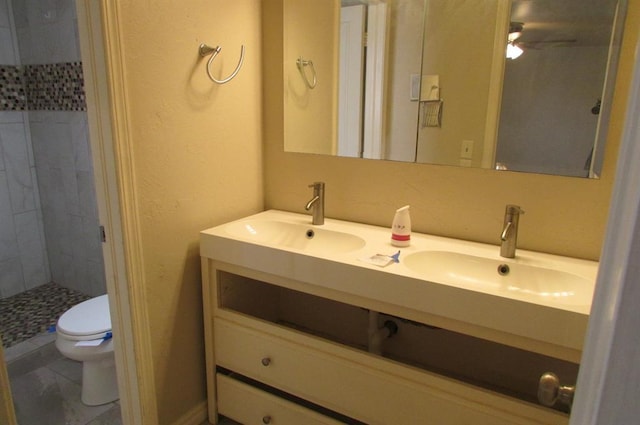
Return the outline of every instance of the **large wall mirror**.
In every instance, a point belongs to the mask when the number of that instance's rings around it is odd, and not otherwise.
[[[507,170],[580,177],[598,177],[602,164],[613,88],[627,0],[284,0],[284,105],[285,151]]]

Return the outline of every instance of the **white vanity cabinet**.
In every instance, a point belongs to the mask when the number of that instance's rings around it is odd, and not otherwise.
[[[575,385],[597,263],[520,250],[516,259],[501,259],[498,246],[413,234],[411,247],[401,249],[400,262],[383,268],[361,261],[370,254],[398,251],[388,243],[388,229],[327,219],[323,226],[311,226],[309,216],[278,211],[268,211],[201,232],[202,272],[209,420],[215,424],[220,414],[243,424],[305,425],[310,424],[451,425],[539,425],[569,424],[565,406],[543,407],[537,401],[538,380],[545,372],[554,372],[564,385]],[[469,280],[448,280],[477,258],[490,268],[466,272],[496,274],[483,285],[470,286]],[[418,268],[406,261],[412,256],[432,262]],[[519,285],[522,274],[528,272],[526,291]],[[432,259],[445,257],[454,261],[450,266]],[[497,274],[507,267],[515,272],[506,277]]]
[[[326,424],[349,423],[386,424],[484,424],[488,425],[527,424],[567,424],[569,416],[485,387],[486,383],[474,386],[473,380],[484,381],[485,372],[456,379],[455,360],[436,358],[435,365],[423,364],[408,354],[402,359],[402,344],[419,353],[423,344],[429,352],[429,341],[402,342],[403,333],[419,333],[422,324],[395,316],[391,317],[402,326],[398,334],[383,343],[383,350],[398,339],[398,355],[386,357],[367,352],[367,327],[371,301],[225,263],[202,258],[209,420],[214,424],[218,413],[244,424]],[[507,380],[517,381],[519,377],[508,376],[514,368],[527,368],[529,360],[541,362],[539,356],[516,350],[524,364],[509,365],[510,348],[479,340],[465,341],[465,335],[448,335],[443,339],[463,342],[452,352],[460,354],[462,361],[473,363],[476,356],[484,358],[467,369],[486,368],[486,357],[493,358],[494,371],[487,371],[488,375],[505,373]],[[445,333],[444,329],[425,326],[424,333]],[[374,307],[383,312],[383,304],[376,302]],[[445,344],[439,335],[433,343]]]

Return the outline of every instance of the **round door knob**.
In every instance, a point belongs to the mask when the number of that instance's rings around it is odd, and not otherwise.
[[[271,422],[271,417],[267,415],[266,417],[265,415],[262,419],[263,424],[270,424]]]
[[[266,357],[262,359],[261,362],[263,366],[269,366],[271,362],[271,359],[268,357]]]

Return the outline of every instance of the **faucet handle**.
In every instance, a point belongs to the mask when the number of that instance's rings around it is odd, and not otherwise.
[[[319,188],[323,187],[325,183],[323,182],[314,182],[314,183],[309,185],[308,187],[311,188]]]
[[[503,241],[507,241],[508,235],[509,232],[513,224],[513,222],[512,221],[508,221],[505,226],[501,234],[501,240]]]

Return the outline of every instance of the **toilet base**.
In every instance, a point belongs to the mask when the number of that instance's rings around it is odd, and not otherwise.
[[[105,404],[116,401],[119,397],[118,392],[116,371],[115,364],[115,357],[112,355],[105,358],[83,362],[82,390],[81,395],[81,400],[85,405],[94,406]]]

